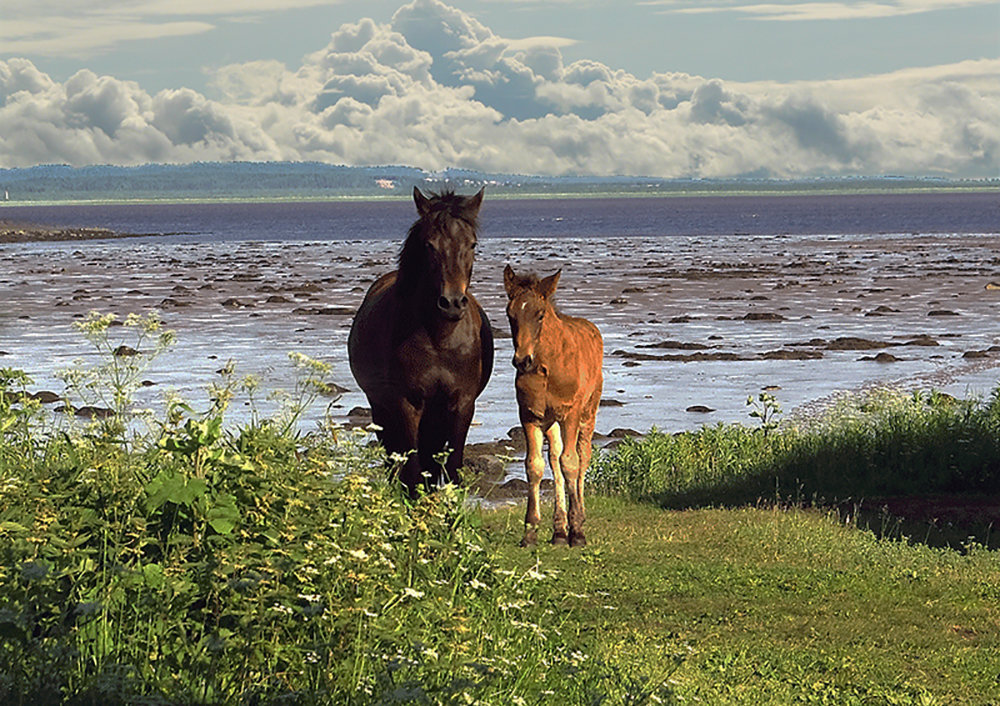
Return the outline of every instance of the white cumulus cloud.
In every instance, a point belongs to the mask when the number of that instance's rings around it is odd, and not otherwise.
[[[266,60],[223,66],[213,73],[213,97],[184,88],[148,93],[137,83],[82,70],[60,84],[25,59],[0,60],[0,166],[234,160],[314,160],[346,164],[404,164],[433,169],[460,167],[495,172],[554,174],[627,174],[672,177],[778,176],[858,174],[937,174],[957,176],[996,176],[1000,170],[1000,58],[831,81],[738,83],[680,73],[660,72],[643,78],[592,60],[565,61],[562,52],[569,40],[550,37],[504,38],[461,10],[437,0],[411,0],[385,24],[365,18],[334,29],[326,46],[314,48],[296,67]]]

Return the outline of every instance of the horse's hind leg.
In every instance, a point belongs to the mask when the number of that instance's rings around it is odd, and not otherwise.
[[[529,546],[537,543],[537,530],[540,523],[540,485],[544,470],[544,460],[542,455],[543,433],[541,429],[537,424],[523,423],[527,445],[525,461],[525,469],[529,486],[524,533],[520,546]]]
[[[549,459],[553,474],[555,500],[554,504],[553,529],[552,543],[558,545],[568,544],[566,485],[560,462],[563,449],[563,445],[559,423],[553,423],[545,433],[549,446]]]

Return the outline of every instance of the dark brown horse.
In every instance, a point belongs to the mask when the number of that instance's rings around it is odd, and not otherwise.
[[[597,327],[586,319],[567,316],[556,311],[552,301],[561,271],[540,280],[535,275],[517,276],[509,265],[505,268],[504,279],[508,300],[507,312],[515,349],[513,364],[517,370],[515,386],[520,418],[527,441],[525,468],[530,486],[522,546],[536,544],[539,522],[539,488],[544,469],[543,440],[547,437],[555,487],[555,502],[553,544],[586,545],[583,527],[585,518],[584,477],[592,455],[592,440],[603,383],[603,340]]]
[[[491,376],[494,355],[492,330],[485,314],[469,290],[477,236],[477,219],[484,191],[468,198],[449,192],[426,197],[414,187],[414,198],[418,214],[400,251],[397,270],[382,276],[371,286],[354,319],[348,342],[351,370],[370,403],[374,423],[382,428],[377,435],[388,453],[406,456],[398,475],[413,496],[419,486],[433,488],[441,479],[443,451],[448,455],[443,467],[449,482],[459,483],[467,432],[474,414],[475,402]]]

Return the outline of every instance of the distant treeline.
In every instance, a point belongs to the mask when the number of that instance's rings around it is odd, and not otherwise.
[[[32,202],[218,199],[312,199],[408,195],[415,185],[432,191],[447,188],[466,190],[486,185],[493,195],[597,194],[650,195],[750,192],[894,191],[959,188],[1000,189],[1000,179],[955,181],[939,178],[884,177],[818,178],[806,180],[742,179],[667,179],[646,177],[544,176],[493,174],[456,169],[433,172],[402,166],[355,167],[313,163],[283,162],[231,162],[176,165],[153,164],[131,167],[46,165],[27,168],[0,169],[0,199],[9,204]]]

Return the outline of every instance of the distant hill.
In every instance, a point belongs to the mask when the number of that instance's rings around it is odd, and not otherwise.
[[[192,200],[270,200],[408,197],[414,185],[432,191],[450,188],[467,192],[486,185],[491,196],[594,195],[674,195],[716,193],[762,193],[878,191],[1000,188],[1000,179],[952,181],[938,178],[881,177],[877,178],[823,178],[790,181],[767,179],[667,179],[640,177],[561,176],[554,177],[483,173],[455,168],[435,173],[405,166],[354,167],[316,163],[276,162],[260,163],[236,162],[175,165],[152,164],[134,167],[45,165],[27,168],[0,169],[0,203],[10,205],[46,202]]]

